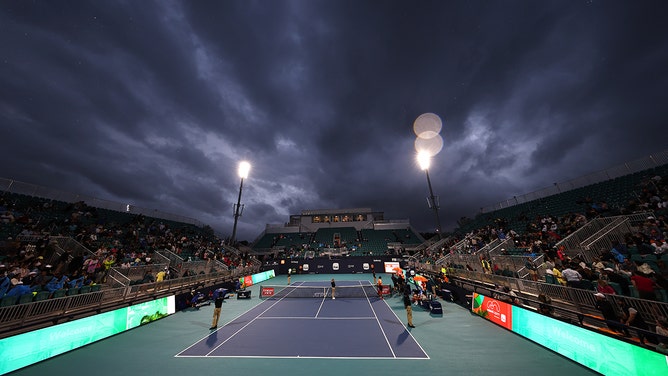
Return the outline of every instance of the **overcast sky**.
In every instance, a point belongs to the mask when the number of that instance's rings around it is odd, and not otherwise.
[[[234,204],[239,191],[238,162],[245,159],[253,165],[241,196],[244,207],[236,239],[253,241],[270,224],[283,223],[302,210],[363,207],[385,212],[386,219],[409,219],[418,231],[434,231],[436,220],[427,206],[428,183],[415,158],[413,123],[421,113],[432,112],[442,117],[443,150],[433,158],[429,173],[435,194],[440,196],[442,229],[451,230],[461,216],[473,217],[479,208],[667,149],[668,92],[668,1],[511,1],[414,1],[314,0],[292,1],[6,1],[0,2],[0,136],[3,159],[0,177],[183,215],[201,220],[223,236],[232,234]]]

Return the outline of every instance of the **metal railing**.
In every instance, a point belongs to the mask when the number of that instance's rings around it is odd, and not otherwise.
[[[554,304],[573,309],[584,314],[600,315],[600,311],[596,307],[596,299],[594,295],[597,291],[580,289],[554,284],[547,283],[478,272],[474,272],[460,269],[448,269],[447,275],[459,278],[485,284],[492,288],[496,286],[506,286],[520,294],[520,298],[524,296],[534,298],[542,293],[551,298]],[[619,312],[619,304],[622,300],[629,306],[634,308],[650,323],[655,322],[658,317],[668,317],[668,303],[662,302],[645,300],[621,295],[605,295]],[[428,265],[419,265],[420,269],[433,271],[433,268]]]
[[[6,337],[51,325],[60,320],[68,320],[87,316],[98,313],[103,310],[109,310],[126,306],[130,303],[152,300],[157,298],[185,292],[196,286],[206,286],[233,280],[236,278],[258,272],[259,268],[254,267],[238,268],[230,272],[218,272],[206,274],[198,274],[192,276],[130,286],[110,287],[105,285],[100,291],[43,300],[29,303],[0,307],[0,338]]]
[[[560,241],[556,243],[555,247],[563,247],[566,254],[570,256],[579,255],[583,257],[586,262],[592,262],[594,257],[600,256],[604,252],[611,251],[614,240],[624,244],[626,235],[634,231],[634,227],[645,221],[647,217],[655,215],[651,212],[642,212],[623,216],[605,217],[597,218],[592,220],[576,231]]]

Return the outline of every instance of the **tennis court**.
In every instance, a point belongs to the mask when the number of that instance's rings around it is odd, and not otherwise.
[[[338,281],[336,292],[337,299],[333,299],[329,282],[302,282],[289,286],[279,286],[265,287],[263,291],[270,291],[269,297],[259,304],[178,354],[177,357],[218,357],[297,358],[430,359],[386,302],[378,298],[375,288],[369,281]]]
[[[243,346],[261,346],[265,355],[259,357],[226,355],[218,356],[207,355],[215,347],[224,352],[226,345],[221,343],[230,337],[222,326],[211,336],[212,306],[205,306],[198,310],[187,309],[154,322],[13,372],[11,376],[27,376],[51,374],[67,374],[89,370],[100,376],[159,374],[163,376],[206,375],[213,373],[238,374],[260,373],[275,376],[336,376],[357,374],[368,375],[391,375],[416,373],[454,375],[512,375],[530,372],[539,372],[544,375],[590,376],[596,373],[471,313],[470,307],[463,307],[443,301],[444,314],[438,318],[416,307],[413,319],[416,328],[406,333],[396,341],[415,341],[430,355],[428,359],[408,359],[393,346],[398,357],[335,357],[344,354],[331,350],[323,357],[296,357],[299,347],[296,332],[309,332],[300,325],[288,325],[288,334],[266,334],[253,338],[246,332]],[[227,299],[223,305],[220,325],[242,319],[247,323],[259,316],[259,321],[278,316],[283,304],[277,305],[265,313],[266,318],[262,319],[261,313],[272,304],[271,300],[259,300],[260,285],[250,286],[252,300]],[[371,275],[349,274],[343,275],[311,274],[292,276],[292,285],[328,284],[331,278],[337,278],[337,288],[345,280],[353,281],[365,278],[367,283],[372,284]],[[406,314],[400,295],[380,301],[368,300],[373,307],[384,304],[390,308],[393,314],[375,313],[381,323],[401,321],[405,324]],[[266,355],[278,352],[264,345],[263,341],[271,341],[275,348],[292,348],[290,355],[273,357]],[[282,275],[266,282],[276,285],[287,285],[286,276]],[[365,330],[354,337],[349,346],[353,346],[372,331]],[[186,351],[203,342],[205,347],[200,351],[187,356]],[[352,317],[363,317],[357,309],[341,309]],[[320,338],[332,330],[323,330],[311,334]],[[291,302],[306,305],[308,300],[299,298]],[[347,304],[361,303],[360,298],[351,303],[344,299],[336,298]],[[334,310],[326,309],[327,314],[334,315]],[[210,344],[209,350],[205,351],[207,340]],[[340,312],[338,318],[347,318]],[[279,318],[271,321],[280,324]],[[348,330],[357,335],[357,330]],[[245,323],[236,327],[238,331]]]

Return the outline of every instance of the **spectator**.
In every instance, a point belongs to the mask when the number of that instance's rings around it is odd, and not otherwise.
[[[615,240],[613,243],[613,246],[610,252],[614,259],[618,261],[620,263],[624,263],[624,262],[626,258],[622,252],[627,253],[626,248],[622,246],[620,242]]]
[[[538,295],[539,305],[538,312],[547,316],[553,316],[554,309],[552,306],[552,302],[551,298],[542,293]]]
[[[537,269],[534,262],[531,257],[527,257],[525,264],[525,268],[529,271],[529,273],[531,280],[536,281],[538,280],[538,276]]]
[[[602,314],[605,320],[607,327],[619,333],[623,333],[624,331],[623,324],[614,309],[611,303],[607,300],[605,295],[601,293],[595,293],[594,295],[596,299],[595,306]]]
[[[616,292],[613,287],[609,285],[605,279],[601,278],[597,280],[597,284],[596,288],[599,293],[614,295]]]
[[[566,285],[566,281],[563,276],[561,270],[561,265],[558,265],[557,263],[553,269],[552,273],[557,281],[560,285],[564,286]]]
[[[626,296],[630,296],[629,281],[627,278],[617,273],[611,268],[604,268],[604,276],[609,280],[607,281],[613,282],[619,284],[621,291],[622,289],[622,294]]]
[[[606,266],[605,265],[598,257],[594,257],[593,260],[592,266],[595,272],[600,274]]]
[[[638,329],[637,333],[640,343],[644,344],[646,339],[646,333],[649,329],[648,325],[639,311],[632,307],[627,304],[626,300],[620,300],[619,303],[620,310],[622,311],[622,318],[621,320],[624,325]],[[624,329],[626,335],[628,335],[628,329]]]
[[[655,287],[659,287],[655,281],[641,273],[636,271],[631,277],[631,282],[638,292],[641,299],[652,300],[657,300],[655,291]]]
[[[6,275],[4,275],[0,280],[0,298],[4,297],[6,293],[11,286],[11,279]]]
[[[566,281],[566,285],[570,287],[576,288],[580,288],[580,283],[582,279],[582,277],[580,273],[573,269],[571,264],[568,264],[566,268],[562,271],[562,275],[563,277]]]
[[[16,278],[12,278],[10,282],[12,287],[9,289],[5,295],[5,297],[15,297],[17,301],[22,296],[26,294],[32,294],[32,289],[28,286],[23,284],[21,280]]]
[[[52,293],[57,290],[62,289],[64,288],[65,284],[68,280],[67,276],[64,275],[60,278],[55,275],[51,278],[51,279],[45,286],[46,290],[47,290]]]
[[[658,334],[658,338],[657,351],[661,352],[668,355],[668,345],[667,347],[668,339],[668,321],[665,317],[661,317],[657,319],[657,324],[655,329],[657,334]]]

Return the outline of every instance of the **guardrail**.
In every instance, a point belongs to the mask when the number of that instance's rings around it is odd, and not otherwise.
[[[571,309],[584,314],[591,314],[600,315],[600,311],[596,307],[595,291],[580,289],[559,285],[502,276],[469,271],[461,269],[448,269],[447,275],[476,283],[482,283],[493,289],[496,286],[507,286],[518,293],[520,298],[524,297],[533,299],[542,293],[550,297],[555,305]],[[668,317],[668,303],[646,300],[620,295],[605,295],[618,311],[618,302],[623,301],[640,312],[640,313],[650,325],[659,317]],[[438,272],[433,265],[425,264],[420,264],[415,267],[420,270],[426,270],[432,272]]]
[[[2,338],[52,325],[61,321],[71,320],[118,308],[133,303],[152,300],[161,297],[185,292],[196,286],[205,286],[234,280],[236,278],[258,272],[260,268],[253,267],[239,268],[229,272],[220,272],[205,274],[198,274],[192,276],[130,286],[114,287],[104,286],[100,291],[43,300],[29,303],[0,307],[0,338]]]

